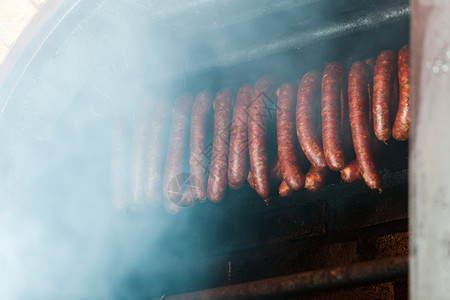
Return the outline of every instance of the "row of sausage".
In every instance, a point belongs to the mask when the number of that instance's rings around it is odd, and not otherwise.
[[[375,162],[374,146],[379,141],[386,143],[392,137],[400,141],[407,140],[410,120],[409,87],[409,46],[404,46],[397,53],[391,50],[382,51],[377,58],[354,62],[348,71],[340,62],[330,62],[321,73],[315,70],[306,73],[298,85],[288,82],[277,87],[274,76],[264,76],[253,85],[245,84],[241,86],[235,97],[230,89],[224,88],[218,91],[215,98],[207,91],[200,92],[195,98],[189,94],[184,94],[177,99],[172,109],[170,131],[167,148],[163,146],[165,135],[163,127],[168,126],[167,107],[155,113],[150,128],[150,145],[145,154],[146,159],[145,180],[143,186],[145,197],[150,202],[160,202],[158,195],[163,195],[166,209],[173,214],[183,206],[189,206],[206,199],[217,202],[224,198],[227,188],[239,189],[247,182],[264,201],[269,198],[271,187],[278,185],[279,195],[285,196],[304,188],[310,191],[316,191],[322,187],[329,171],[339,171],[344,182],[352,182],[363,178],[369,188],[382,190],[382,179]],[[209,144],[209,133],[213,122],[212,140]],[[274,145],[275,155],[268,150]],[[184,169],[188,161],[189,170]]]

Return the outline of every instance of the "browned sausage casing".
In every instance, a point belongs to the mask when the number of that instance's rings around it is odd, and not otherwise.
[[[227,178],[228,153],[229,147],[230,123],[231,119],[232,96],[231,91],[227,88],[222,88],[217,94],[214,103],[214,128],[213,147],[207,191],[208,198],[213,202],[218,202],[222,200],[225,194],[228,183]]]
[[[202,91],[197,95],[193,106],[191,120],[190,147],[190,156],[189,160],[190,168],[190,193],[189,197],[183,197],[185,204],[189,205],[194,204],[186,202],[206,199],[206,183],[207,163],[208,159],[205,155],[205,144],[208,118],[212,104],[212,99],[211,94],[207,91]]]
[[[410,104],[410,81],[409,58],[409,50],[408,45],[404,45],[400,50],[398,54],[398,71],[399,93],[399,101],[397,114],[393,125],[392,134],[395,139],[400,141],[404,141],[408,139],[410,119],[411,119]]]
[[[248,108],[251,98],[253,89],[249,84],[244,84],[239,90],[236,99],[235,105],[233,111],[233,116],[231,129],[228,168],[228,183],[230,188],[235,189],[241,188],[247,178],[248,168],[247,164],[248,148]]]
[[[361,175],[358,162],[356,159],[351,162],[345,166],[345,168],[340,171],[341,175],[341,179],[345,182],[350,183],[352,183],[360,179],[361,179]]]
[[[287,181],[283,180],[280,185],[279,188],[279,195],[283,197],[289,196],[289,195],[293,193],[293,191],[286,182]]]
[[[300,83],[297,96],[296,121],[297,133],[300,145],[307,158],[311,163],[313,165],[320,168],[324,168],[327,166],[324,154],[322,148],[322,144],[316,130],[316,108],[318,104],[316,100],[316,96],[319,91],[321,82],[320,73],[316,71],[311,71],[304,75]]]
[[[306,174],[305,187],[308,191],[315,192],[322,188],[325,182],[328,173],[328,169],[327,167],[323,168],[318,168],[313,165],[312,165]]]
[[[171,132],[170,132],[168,149],[166,157],[166,163],[163,184],[163,188],[164,196],[171,201],[177,203],[180,201],[182,192],[180,189],[180,184],[177,180],[177,176],[182,175],[185,160],[187,157],[186,150],[189,138],[189,126],[193,101],[193,96],[189,94],[184,94],[176,100],[174,105]]]
[[[374,72],[373,87],[373,103],[372,110],[375,136],[376,136],[378,140],[385,142],[391,137],[391,125],[390,110],[392,98],[392,92],[394,79],[395,53],[389,49],[381,52],[376,61]]]
[[[304,187],[305,178],[301,168],[298,155],[298,151],[295,124],[295,96],[294,85],[291,83],[284,83],[278,91],[277,122],[277,134],[278,156],[281,166],[282,175],[285,182],[292,190],[297,191]]]
[[[367,97],[367,85],[369,74],[368,67],[364,62],[356,61],[352,66],[349,73],[348,86],[349,105],[350,123],[354,148],[359,165],[361,173],[367,185],[372,189],[377,189],[381,191],[382,180],[379,172],[376,167],[371,146],[371,138],[368,118]]]
[[[248,136],[249,144],[250,168],[253,173],[253,181],[258,195],[264,199],[268,199],[270,192],[270,183],[268,165],[267,142],[266,138],[268,118],[269,113],[268,109],[273,101],[273,91],[275,83],[275,79],[270,76],[264,76],[255,83],[253,95],[249,108]]]
[[[146,152],[147,160],[147,168],[145,194],[148,202],[153,205],[157,205],[160,203],[162,192],[162,176],[164,168],[164,161],[167,148],[168,137],[167,133],[169,132],[171,113],[171,106],[168,100],[162,97],[163,101],[159,102],[154,109],[152,118],[150,121],[148,143]]]
[[[326,161],[328,166],[331,170],[338,171],[345,167],[345,160],[344,151],[341,140],[340,115],[340,94],[345,70],[342,64],[338,62],[332,62],[325,68],[322,79],[322,99],[321,104],[323,149]]]

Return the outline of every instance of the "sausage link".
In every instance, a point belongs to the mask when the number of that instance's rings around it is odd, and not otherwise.
[[[147,166],[145,192],[146,198],[149,203],[153,205],[157,205],[161,203],[162,187],[162,181],[161,174],[163,174],[164,168],[164,163],[168,140],[167,133],[169,130],[171,115],[171,108],[169,102],[163,99],[155,107],[152,118],[150,121],[148,142],[146,154],[147,159],[146,164]]]
[[[227,176],[228,154],[229,146],[230,124],[232,97],[231,91],[227,88],[222,88],[217,94],[214,103],[214,126],[213,149],[212,153],[209,178],[208,179],[207,194],[209,199],[213,202],[218,202],[222,200],[225,194],[228,183]]]
[[[164,196],[171,201],[177,203],[180,201],[182,192],[178,178],[182,174],[186,157],[185,153],[187,148],[189,137],[189,125],[193,100],[193,96],[189,94],[184,94],[178,98],[174,105],[171,131],[169,137],[169,142],[166,159],[165,171],[163,183],[163,188]]]
[[[328,169],[327,167],[323,168],[319,168],[312,165],[306,174],[305,187],[308,191],[315,192],[322,188],[325,182],[328,173]]]
[[[400,50],[398,54],[398,72],[399,94],[399,100],[398,109],[394,123],[392,131],[393,136],[396,140],[403,141],[408,139],[410,120],[411,120],[410,103],[410,83],[409,50],[408,45],[404,45]]]
[[[283,180],[280,185],[279,188],[279,195],[283,197],[289,196],[290,195],[294,192],[293,191],[286,182],[287,181]]]
[[[357,180],[361,179],[361,174],[358,161],[356,159],[354,160],[348,164],[340,171],[341,175],[341,179],[345,182],[350,183],[356,182]]]
[[[191,201],[202,200],[202,201],[206,199],[206,186],[207,160],[205,156],[205,146],[207,125],[208,118],[212,104],[212,99],[211,94],[207,91],[202,91],[197,95],[193,106],[191,120],[190,145],[190,156],[189,160],[190,168],[190,174],[189,181],[190,189],[189,194],[190,198],[182,197],[188,202],[182,201],[188,205],[192,205]]]
[[[381,52],[376,61],[373,80],[373,105],[372,109],[374,132],[378,140],[385,142],[391,137],[391,132],[390,109],[392,98],[392,91],[394,76],[395,53],[389,49]]]
[[[371,138],[368,117],[368,110],[366,101],[367,89],[366,90],[369,75],[368,66],[362,62],[358,61],[353,64],[349,73],[348,87],[350,123],[354,148],[363,178],[370,189],[377,189],[381,192],[382,179],[380,174],[375,165],[373,155],[371,144]]]
[[[294,85],[291,83],[284,83],[278,91],[277,122],[277,133],[278,155],[281,167],[281,170],[284,181],[292,190],[297,191],[304,187],[305,178],[301,168],[298,153],[295,124],[295,98]]]
[[[327,166],[320,139],[316,130],[316,109],[318,105],[318,101],[315,101],[320,88],[320,73],[316,71],[311,71],[304,75],[300,83],[297,96],[296,119],[297,134],[301,148],[312,165],[323,168]]]
[[[233,116],[231,129],[229,154],[228,169],[228,183],[230,188],[235,189],[241,188],[247,178],[248,168],[248,164],[247,160],[248,154],[248,106],[252,95],[253,89],[249,84],[244,84],[239,90],[236,99],[235,105],[233,111]]]
[[[273,77],[269,76],[264,76],[255,83],[253,96],[249,108],[248,137],[249,145],[250,167],[253,173],[253,180],[257,193],[265,200],[269,197],[270,191],[270,187],[268,167],[267,138],[268,108],[269,103],[273,98],[273,92],[275,81]]]
[[[331,170],[338,171],[345,167],[345,162],[344,149],[341,140],[340,103],[340,94],[345,70],[343,65],[338,62],[332,62],[325,68],[322,80],[322,99],[321,104],[323,148],[324,153],[327,164]]]

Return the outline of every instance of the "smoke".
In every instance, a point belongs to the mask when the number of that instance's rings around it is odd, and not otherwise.
[[[270,49],[270,58],[245,52],[255,45],[266,45],[267,40],[276,41],[289,33],[290,28],[295,25],[294,30],[308,28],[323,10],[314,0],[294,1],[211,1],[203,0],[186,2],[180,1],[101,1],[91,6],[89,1],[80,1],[82,20],[69,16],[76,25],[62,24],[51,40],[43,44],[21,81],[11,93],[0,123],[0,191],[0,299],[61,299],[98,298],[102,299],[150,297],[224,282],[221,274],[213,274],[208,265],[202,264],[198,253],[217,255],[212,249],[230,249],[226,246],[208,245],[205,226],[228,228],[229,215],[222,215],[195,219],[195,209],[184,209],[176,216],[167,215],[163,207],[145,206],[140,213],[114,209],[111,185],[111,148],[112,118],[121,114],[128,116],[129,128],[126,132],[132,144],[132,117],[141,107],[140,102],[150,95],[149,108],[164,94],[173,99],[184,90],[194,93],[204,90],[216,91],[227,86],[236,92],[241,84],[254,81],[263,74],[272,73],[282,80],[294,81],[307,70],[323,65],[325,58],[348,57],[358,51],[343,52],[355,46],[353,42],[339,49],[314,45],[315,50]],[[337,1],[336,5],[326,10],[330,14],[348,7],[347,1]],[[213,243],[222,243],[222,237],[213,236]],[[239,195],[242,201],[246,196],[255,199],[257,194]],[[252,224],[252,230],[260,235],[258,224]],[[243,54],[234,60],[232,53]],[[228,262],[224,260],[223,268],[228,269]],[[386,34],[369,35],[378,38]],[[213,71],[204,72],[200,67]],[[278,50],[284,54],[277,57]]]

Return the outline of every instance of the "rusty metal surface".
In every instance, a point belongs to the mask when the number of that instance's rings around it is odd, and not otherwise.
[[[411,257],[410,266],[411,270],[410,285],[411,299],[447,299],[450,292],[450,225],[449,219],[450,211],[450,183],[448,170],[450,169],[450,123],[450,103],[449,99],[450,91],[450,20],[448,16],[450,9],[450,2],[443,0],[412,0],[411,36],[411,91],[412,125],[410,135],[410,190],[409,201],[410,207]]]
[[[385,281],[406,276],[408,267],[408,258],[405,256],[400,256],[348,265],[343,267],[331,268],[279,277],[212,289],[177,295],[165,297],[163,299],[172,300],[182,299],[186,300],[193,299],[200,300],[213,299],[217,300],[222,299],[266,299],[270,298],[309,293],[323,289],[362,285],[368,283]]]

